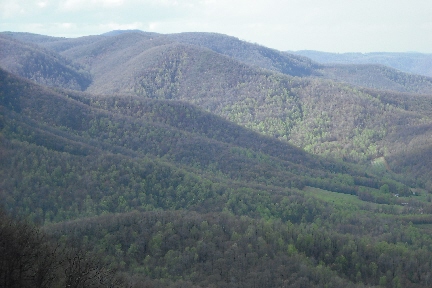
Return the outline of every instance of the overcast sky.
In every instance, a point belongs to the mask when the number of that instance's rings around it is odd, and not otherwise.
[[[244,40],[280,50],[316,50],[332,52],[401,52],[414,51],[432,54],[432,0],[250,0],[118,0],[0,0],[0,31],[12,31],[29,32],[54,36],[74,37],[98,34],[117,29],[136,29],[161,33],[194,32],[217,32],[237,37]]]

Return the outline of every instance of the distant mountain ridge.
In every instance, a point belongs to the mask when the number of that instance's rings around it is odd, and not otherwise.
[[[294,76],[310,76],[314,74],[314,69],[320,66],[304,57],[300,57],[295,55],[283,53],[274,49],[270,49],[263,46],[242,41],[237,38],[215,33],[181,33],[177,34],[170,34],[165,37],[180,42],[208,48],[218,53],[223,54],[252,66],[263,68]]]
[[[296,54],[279,51],[262,46],[241,41],[237,38],[215,33],[196,33],[160,34],[135,30],[117,30],[110,33],[100,35],[81,37],[73,39],[68,39],[52,37],[34,35],[2,32],[12,37],[34,43],[67,55],[65,51],[75,47],[82,50],[85,45],[91,45],[106,37],[115,38],[126,34],[125,41],[134,34],[144,39],[153,39],[159,41],[172,42],[172,41],[204,47],[233,58],[250,65],[294,76],[315,76],[345,82],[350,84],[385,90],[389,89],[401,92],[428,93],[432,92],[432,78],[406,74],[384,67],[365,65],[348,67],[316,62],[301,55],[301,51]],[[419,64],[429,67],[428,62],[418,60]],[[388,64],[384,61],[377,62],[372,61],[371,63]],[[388,60],[389,64],[396,61]]]
[[[322,77],[340,82],[344,82],[352,85],[382,90],[388,90],[402,92],[409,92],[430,95],[432,84],[432,78],[430,77],[406,73],[393,68],[382,65],[374,64],[328,64],[322,68]]]
[[[302,50],[300,51],[287,51],[288,53],[305,56],[317,62],[324,64],[379,64],[394,68],[404,72],[422,75],[432,77],[432,54],[426,54],[413,52],[399,53],[383,52],[361,53],[333,53],[308,50]]]
[[[90,73],[84,70],[83,67],[65,58],[58,54],[34,44],[28,44],[14,39],[7,36],[0,35],[0,67],[41,84],[50,86],[67,88],[77,90],[85,90],[92,81]]]

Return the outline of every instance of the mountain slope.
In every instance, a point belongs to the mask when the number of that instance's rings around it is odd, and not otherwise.
[[[346,85],[323,80],[301,79],[259,70],[209,50],[176,43],[159,42],[155,40],[143,40],[134,46],[116,49],[105,52],[101,58],[94,57],[92,69],[100,72],[87,91],[95,93],[139,95],[148,98],[180,100],[192,103],[232,121],[267,135],[287,140],[314,153],[359,161],[366,161],[383,156],[389,156],[388,151],[393,151],[391,141],[385,141],[386,136],[395,129],[402,131],[416,126],[430,120],[430,114],[423,104],[415,103],[428,103],[430,96],[412,95],[401,95],[397,93],[371,90],[363,90]],[[121,62],[116,56],[120,54],[124,55]]]
[[[43,92],[56,97],[49,99],[42,95],[18,100],[14,97],[5,98],[4,103],[14,111],[25,111],[25,115],[33,119],[43,120],[45,124],[55,125],[70,132],[55,131],[50,128],[50,133],[57,133],[63,138],[67,136],[70,140],[83,142],[87,145],[95,145],[87,138],[91,138],[100,143],[94,148],[103,149],[131,156],[140,154],[157,156],[176,163],[201,167],[202,170],[218,171],[232,179],[243,179],[260,183],[261,179],[253,179],[253,171],[265,168],[268,174],[276,176],[282,173],[284,177],[277,176],[274,183],[290,186],[291,180],[303,187],[306,180],[302,176],[314,176],[328,174],[321,169],[332,166],[334,171],[358,173],[348,167],[330,161],[318,160],[299,149],[271,138],[264,137],[219,118],[203,112],[196,111],[196,108],[185,103],[149,100],[136,97],[85,97],[71,93]],[[30,141],[39,138],[26,136],[32,133],[24,133],[23,140]],[[111,111],[113,115],[97,112],[96,108]],[[74,108],[70,107],[71,102],[78,100]],[[48,109],[52,106],[65,108],[61,109]],[[41,90],[33,87],[27,91]],[[12,134],[17,128],[9,128]],[[46,143],[57,143],[54,141],[46,141]],[[22,92],[25,96],[30,92]],[[32,122],[26,125],[36,125]],[[5,88],[14,86],[4,85]],[[5,90],[6,95],[11,93]],[[284,171],[278,171],[283,167]],[[18,93],[16,97],[21,98]]]
[[[214,33],[180,33],[178,34],[169,34],[165,36],[178,42],[208,48],[218,53],[225,55],[252,66],[259,67],[289,75],[302,77],[309,76],[316,76],[370,88],[395,90],[401,92],[411,92],[429,94],[432,92],[432,78],[412,75],[384,67],[364,65],[354,65],[348,69],[344,66],[326,65],[320,64],[298,54],[293,54],[282,52],[242,41],[236,38]]]
[[[94,39],[83,45],[78,45],[61,53],[66,57],[72,59],[76,62],[87,67],[92,73],[96,79],[102,75],[118,68],[117,66],[121,65],[146,50],[156,46],[172,43],[164,39],[154,39],[143,33],[127,33],[109,37],[105,37],[101,39]],[[120,74],[129,71],[116,71]]]
[[[85,90],[91,81],[91,76],[81,68],[82,67],[65,59],[61,56],[32,44],[27,44],[4,36],[0,36],[0,67],[16,74],[32,80],[43,85],[79,90]]]
[[[413,227],[412,223],[430,223],[431,205],[421,196],[413,197],[407,187],[386,174],[387,178],[377,177],[357,167],[312,156],[288,144],[250,131],[186,103],[174,101],[147,99],[135,96],[95,96],[78,92],[49,89],[0,70],[1,98],[0,195],[2,203],[8,212],[28,216],[34,221],[46,224],[43,230],[63,245],[77,246],[99,257],[113,269],[117,269],[137,287],[145,285],[173,287],[180,285],[203,287],[213,284],[217,287],[248,287],[252,284],[261,287],[280,285],[319,287],[325,284],[335,287],[367,287],[388,281],[409,287],[423,287],[428,278],[430,251],[420,247],[432,244],[422,227]],[[403,201],[410,201],[410,206],[402,206]],[[409,263],[403,270],[400,263]]]
[[[21,42],[31,43],[36,44],[40,44],[58,41],[60,41],[68,38],[59,37],[55,37],[37,34],[24,32],[12,32],[8,31],[6,32],[0,32],[1,35],[6,37],[15,39]]]
[[[288,141],[313,153],[356,162],[368,163],[383,156],[388,158],[403,154],[403,150],[390,134],[398,135],[429,122],[431,116],[428,112],[430,97],[427,93],[430,78],[399,73],[392,69],[379,66],[314,66],[313,62],[304,62],[299,66],[291,66],[294,70],[301,66],[308,71],[319,71],[321,78],[327,77],[369,86],[405,91],[420,91],[427,94],[403,94],[389,91],[365,89],[322,79],[303,77],[293,77],[247,65],[248,59],[261,53],[256,59],[274,59],[274,67],[292,62],[270,56],[281,53],[240,41],[234,38],[216,34],[192,33],[165,35],[121,31],[111,36],[96,36],[50,41],[44,44],[57,46],[63,57],[71,59],[91,72],[93,80],[87,90],[92,93],[134,95],[149,98],[187,101],[236,123],[266,135]],[[428,175],[420,175],[427,170],[424,162],[407,171],[424,179],[430,179]],[[399,171],[396,162],[389,161],[391,170]],[[243,62],[227,56],[242,58]],[[423,135],[416,135],[420,140]]]
[[[430,78],[412,75],[380,66],[373,65],[347,66],[320,64],[300,55],[298,51],[294,54],[279,51],[243,41],[236,38],[214,33],[197,33],[161,34],[145,32],[137,30],[121,30],[101,35],[68,39],[58,38],[26,33],[2,33],[23,41],[34,43],[53,50],[76,60],[80,50],[90,49],[97,54],[104,51],[109,45],[109,41],[104,38],[117,38],[128,43],[128,38],[139,35],[143,38],[161,41],[165,43],[177,42],[210,49],[216,52],[230,57],[249,65],[266,69],[294,76],[316,76],[371,88],[396,90],[402,92],[410,92],[430,94],[432,83]],[[394,61],[403,63],[411,61],[405,59],[399,60],[398,55],[383,53],[386,59],[390,58],[395,60],[384,60],[356,61],[340,62],[342,63],[365,64],[384,64],[408,72],[412,72],[398,68]],[[360,57],[354,53],[344,55],[346,59],[356,58],[375,59],[374,57],[380,58],[381,53],[372,53],[368,56]],[[424,58],[420,57],[417,62],[428,67]],[[67,54],[66,50],[78,47],[78,51]],[[317,53],[311,53],[311,59]],[[405,56],[410,59],[415,56]],[[80,62],[85,65],[85,60]],[[95,44],[100,40],[100,44]]]
[[[263,68],[294,76],[306,76],[315,75],[315,70],[320,66],[313,62],[306,58],[288,54],[256,44],[252,44],[238,39],[237,38],[215,33],[181,33],[177,34],[169,34],[164,37],[182,43],[194,45],[207,48],[221,54],[225,55],[252,66]]]
[[[156,157],[188,169],[193,172],[211,176],[215,173],[227,181],[244,181],[256,185],[273,185],[277,187],[302,187],[306,184],[315,185],[333,185],[337,191],[347,189],[345,193],[356,193],[338,183],[338,178],[333,179],[332,173],[349,173],[356,177],[357,181],[367,183],[361,171],[330,161],[317,159],[294,147],[271,138],[264,137],[234,125],[220,118],[198,111],[188,104],[142,100],[138,98],[114,98],[110,99],[98,98],[90,99],[68,93],[53,92],[20,80],[3,72],[2,77],[3,90],[1,101],[4,110],[2,124],[4,136],[12,141],[24,142],[16,147],[26,147],[26,142],[37,146],[42,146],[57,153],[67,153],[71,163],[85,157],[99,157],[101,152],[119,154],[118,158],[127,157]],[[4,189],[12,189],[13,179],[21,173],[16,166],[5,170],[11,182],[6,180]],[[321,183],[307,179],[324,176],[329,180]],[[373,188],[380,185],[378,179],[369,179]],[[265,170],[265,177],[255,177]]]

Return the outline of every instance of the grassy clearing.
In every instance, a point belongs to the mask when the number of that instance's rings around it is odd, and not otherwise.
[[[313,187],[307,187],[302,190],[306,194],[332,204],[340,208],[348,210],[373,210],[378,212],[383,211],[389,211],[389,207],[392,207],[391,211],[396,214],[402,212],[403,207],[398,205],[380,204],[375,203],[371,202],[367,202],[359,199],[356,195],[344,194],[321,189]]]

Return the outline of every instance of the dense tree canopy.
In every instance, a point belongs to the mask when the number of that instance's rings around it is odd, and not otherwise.
[[[430,96],[362,88],[321,79],[326,68],[310,61],[220,35],[192,34],[161,35],[150,33],[118,33],[73,39],[9,33],[1,36],[0,40],[29,52],[30,58],[13,58],[26,63],[25,69],[46,79],[37,82],[52,86],[76,89],[70,90],[41,86],[0,69],[0,201],[2,208],[0,216],[0,287],[386,287],[426,287],[431,285],[432,251],[431,225],[432,217],[430,161],[425,161],[430,154]],[[396,82],[411,87],[420,81],[418,77],[400,74]],[[14,54],[10,48],[4,60]]]

